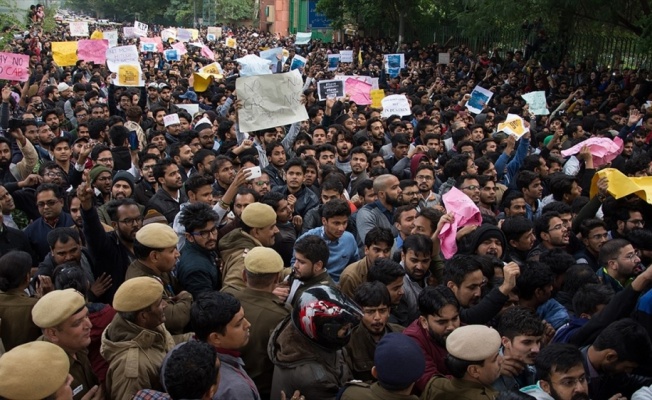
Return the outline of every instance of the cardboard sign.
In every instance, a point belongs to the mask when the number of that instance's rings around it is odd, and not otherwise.
[[[223,70],[220,64],[216,62],[214,62],[200,69],[199,72],[214,75],[221,75],[223,74]]]
[[[329,54],[328,57],[328,71],[332,71],[336,70],[341,60],[341,55],[339,54]]]
[[[75,65],[78,60],[77,55],[78,42],[74,41],[75,42],[52,42],[52,46],[53,56],[54,61],[59,67],[71,66]]]
[[[317,82],[318,97],[320,101],[326,100],[328,98],[341,98],[345,96],[345,82],[340,80],[325,80]]]
[[[207,34],[206,37],[208,41],[210,41],[215,42],[217,38],[216,37],[214,34]]]
[[[210,60],[214,60],[215,58],[214,52],[207,46],[202,46],[201,51],[200,50],[201,55],[209,59]]]
[[[112,31],[107,31],[103,32],[103,38],[107,40],[109,44],[109,48],[116,47],[118,44],[118,32],[114,30]]]
[[[30,75],[29,66],[29,56],[25,55],[10,53],[0,52],[0,79],[11,81],[19,81],[24,82],[28,80]]]
[[[167,127],[171,125],[181,124],[177,113],[173,113],[175,114],[169,114],[164,116],[163,121],[164,119],[164,126]]]
[[[297,32],[296,37],[295,44],[298,45],[307,45],[310,41],[312,37],[312,32]]]
[[[79,37],[80,36],[89,36],[89,31],[88,22],[84,21],[79,21],[75,22],[70,22],[69,25],[71,36]]]
[[[106,60],[106,52],[109,48],[109,44],[108,40],[104,39],[102,40],[80,40],[78,43],[78,59],[97,64],[104,64]]]
[[[338,53],[341,55],[341,59],[340,62],[345,63],[352,63],[353,61],[353,50],[342,50]]]
[[[383,108],[381,116],[384,118],[387,118],[392,115],[406,116],[411,114],[411,111],[409,103],[405,95],[391,95],[383,98],[381,102],[382,108]]]
[[[515,114],[508,114],[505,122],[498,124],[497,131],[501,131],[515,136],[519,138],[529,131],[529,127],[525,127],[524,120],[519,116]]]
[[[536,115],[546,115],[551,114],[547,108],[546,98],[545,95],[545,91],[538,91],[522,94],[521,96],[528,104],[531,111]]]
[[[123,35],[125,39],[135,38],[139,36],[135,33],[135,31],[134,27],[124,27],[123,30]]]
[[[178,50],[174,49],[168,49],[164,51],[164,58],[168,61],[179,61],[180,57],[179,58]]]
[[[107,49],[106,54],[107,68],[112,72],[118,72],[118,68],[120,64],[139,64],[139,58],[137,49],[135,45],[129,45],[127,46],[120,46]]]
[[[471,94],[471,98],[467,101],[466,106],[471,113],[480,114],[485,106],[488,104],[493,95],[492,92],[478,85],[474,89]]]
[[[145,37],[147,36],[148,29],[148,25],[137,21],[135,21],[134,24],[134,30],[133,32],[136,36]]]
[[[139,87],[144,86],[144,81],[142,71],[139,64],[121,64],[117,69],[117,86],[134,87]]]

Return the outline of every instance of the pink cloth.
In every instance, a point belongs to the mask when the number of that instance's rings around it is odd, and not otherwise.
[[[623,141],[618,137],[613,139],[597,137],[593,137],[581,142],[570,148],[561,152],[563,157],[568,157],[579,153],[583,146],[588,146],[593,157],[593,163],[595,168],[608,164],[616,158],[621,152],[623,148]]]
[[[478,226],[482,225],[482,217],[479,209],[468,196],[458,189],[454,187],[442,196],[442,200],[448,213],[452,213],[454,217],[454,222],[444,225],[439,235],[441,251],[445,259],[451,258],[457,251],[456,235],[459,228],[469,225]]]

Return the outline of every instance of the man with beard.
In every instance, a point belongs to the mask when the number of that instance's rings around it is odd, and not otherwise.
[[[357,188],[359,183],[367,179],[368,179],[367,168],[369,161],[369,155],[360,147],[354,147],[350,152],[351,157],[350,164],[351,172],[347,176],[349,183],[347,189],[348,193],[352,194],[357,193]]]
[[[404,293],[401,306],[407,308],[407,310],[416,310],[418,307],[417,299],[420,293],[426,285],[427,278],[431,275],[429,269],[432,257],[432,240],[425,235],[417,234],[413,234],[406,238],[401,249],[401,266],[405,269],[406,275],[403,285]]]
[[[60,125],[61,122],[57,114],[57,110],[51,109],[52,110],[47,110],[43,112],[42,120],[49,126],[55,138],[56,137],[66,137],[70,141],[72,138],[70,134],[62,129]]]
[[[440,204],[440,196],[432,190],[435,183],[435,173],[431,166],[427,165],[421,165],[416,169],[415,176],[415,180],[417,183],[420,194],[419,201],[419,207],[422,209],[434,207]]]
[[[339,130],[334,136],[333,134],[332,143],[335,147],[337,152],[337,157],[335,161],[335,166],[347,174],[352,172],[350,152],[353,146],[353,136],[349,131]]]
[[[46,257],[50,250],[48,245],[47,238],[48,233],[54,229],[60,227],[69,227],[75,225],[70,215],[63,211],[63,195],[61,190],[57,185],[44,183],[39,186],[36,191],[36,204],[41,217],[37,219],[25,228],[25,232],[35,253],[36,260],[41,261]]]
[[[362,283],[367,281],[368,272],[377,259],[385,258],[389,258],[394,241],[390,230],[378,227],[371,230],[365,239],[364,253],[365,257],[358,261],[347,266],[342,273],[340,277],[339,284],[341,291],[349,297],[353,297],[357,289]]]
[[[443,276],[443,283],[452,290],[460,306],[461,320],[467,324],[486,324],[501,311],[509,299],[509,295],[516,286],[520,270],[519,266],[515,263],[506,264],[503,268],[504,280],[500,287],[495,287],[481,299],[482,288],[485,284],[485,278],[482,270],[483,264],[479,261],[477,256],[457,255],[446,261]]]
[[[367,233],[374,227],[381,227],[391,229],[394,236],[398,234],[397,230],[393,225],[393,214],[394,208],[401,205],[399,199],[402,192],[400,188],[400,183],[398,177],[388,174],[377,176],[373,183],[373,188],[378,197],[376,201],[363,207],[358,211],[356,220],[358,237],[363,244]]]
[[[628,234],[632,231],[637,229],[641,229],[645,227],[645,220],[640,208],[638,207],[636,203],[624,203],[617,203],[614,211],[612,211],[614,214],[612,218],[615,223],[615,229],[610,230],[611,238],[621,238],[626,239]]]
[[[400,181],[400,188],[402,192],[400,198],[402,206],[410,206],[416,209],[418,207],[420,194],[418,188],[418,184],[414,181],[409,179],[405,179]]]
[[[96,204],[103,205],[107,203],[111,198],[112,176],[111,170],[102,165],[97,164],[91,169],[89,175],[90,183],[97,194],[96,199]]]
[[[483,224],[469,235],[469,254],[494,257],[499,259],[503,259],[507,243],[503,233],[497,226],[490,224]]]
[[[300,158],[295,157],[291,159],[284,165],[283,169],[285,173],[286,180],[286,184],[274,187],[273,191],[279,192],[288,198],[288,200],[294,207],[294,215],[303,217],[310,210],[318,206],[320,202],[316,194],[311,190],[305,187],[304,182],[304,177],[306,170],[306,163]]]
[[[317,162],[318,160],[320,170],[323,170],[327,165],[335,166],[335,162],[337,150],[333,145],[328,144],[324,144],[317,148]]]
[[[424,373],[416,382],[414,392],[420,394],[424,389],[431,378],[436,375],[451,375],[445,361],[448,354],[446,348],[446,339],[454,330],[460,327],[460,306],[451,290],[444,285],[434,287],[427,287],[418,295],[418,307],[420,316],[405,329],[404,334],[414,339],[423,352],[426,360],[426,367]]]
[[[19,128],[10,131],[12,137],[15,139],[18,149],[22,155],[22,159],[16,163],[12,163],[12,145],[8,138],[4,137],[0,138],[0,183],[15,182],[25,179],[34,169],[38,161],[38,155],[35,148],[22,132],[23,131]]]
[[[308,289],[315,286],[325,286],[336,288],[336,284],[332,279],[327,270],[330,254],[328,246],[324,239],[316,235],[307,235],[298,239],[294,247],[294,261],[292,264],[292,271],[287,281],[290,287],[290,291],[286,303],[295,305],[303,292]]]
[[[165,110],[166,114],[172,114],[178,112],[179,108],[175,105],[171,103],[171,90],[170,86],[166,83],[159,83],[159,96],[158,101],[152,105],[152,108],[159,107]]]
[[[134,189],[134,198],[138,204],[146,205],[154,195],[158,187],[157,182],[153,174],[153,169],[159,159],[156,155],[150,154],[145,154],[139,158],[139,168],[141,177]]]
[[[587,373],[583,364],[583,356],[580,350],[572,345],[555,343],[544,347],[536,358],[535,364],[537,384],[522,388],[521,392],[541,400],[590,400]]]
[[[598,258],[601,247],[609,240],[607,228],[605,222],[600,219],[593,218],[591,219],[583,220],[580,224],[579,229],[583,246],[582,250],[576,252],[573,256],[578,264],[588,264],[596,272],[599,268],[599,262]]]
[[[220,216],[207,204],[202,202],[196,202],[185,206],[178,222],[184,227],[186,243],[183,247],[177,267],[176,274],[182,287],[189,292],[195,299],[203,291],[219,291],[222,286],[221,277],[217,261],[217,247],[218,235],[217,224]]]
[[[216,157],[212,164],[212,172],[215,179],[215,183],[213,186],[214,192],[221,196],[224,195],[234,180],[236,175],[232,160],[229,157],[221,155],[221,156]]]
[[[610,286],[616,294],[621,291],[633,281],[638,266],[640,262],[640,258],[631,243],[624,239],[612,239],[604,244],[601,248],[599,254],[599,264],[602,268],[597,271],[597,274],[603,284]]]
[[[216,157],[214,151],[207,149],[201,149],[196,151],[192,158],[193,167],[194,171],[191,175],[199,174],[200,175],[211,175],[211,166]]]
[[[106,232],[103,228],[96,209],[93,205],[93,190],[90,184],[90,179],[87,172],[84,173],[84,181],[77,189],[77,194],[81,203],[83,223],[83,230],[87,245],[96,262],[96,274],[105,273],[111,276],[113,283],[112,287],[105,294],[103,300],[110,302],[116,290],[124,281],[127,268],[134,258],[133,245],[136,233],[142,226],[143,218],[136,202],[132,199],[112,200],[107,206],[107,212],[111,219],[112,232]]]
[[[193,155],[191,147],[186,143],[178,143],[172,146],[171,146],[169,155],[172,158],[179,168],[179,171],[183,182],[185,182],[190,174],[191,170],[193,167]]]
[[[525,366],[520,374],[512,375],[515,371],[507,369],[504,363],[503,368],[503,374],[491,385],[498,391],[518,390],[526,386],[532,385],[536,382],[535,377],[536,370],[533,366],[541,348],[544,331],[544,325],[540,318],[525,309],[518,307],[509,307],[499,318],[497,329],[501,336],[502,346],[502,355],[505,360],[514,359],[520,364]]]
[[[389,293],[385,285],[379,282],[366,282],[357,288],[353,300],[362,308],[363,316],[360,324],[352,330],[350,342],[345,347],[347,351],[346,358],[348,364],[351,369],[354,379],[366,382],[370,382],[375,380],[371,370],[374,364],[374,354],[378,343],[385,334],[393,332],[402,332],[405,327],[387,322],[390,316],[391,302]]]
[[[488,215],[495,216],[497,215],[496,208],[496,185],[493,179],[487,176],[479,175],[478,179],[480,186],[480,198],[477,204],[479,208],[482,213]]]
[[[129,172],[123,171],[118,171],[113,178],[110,195],[110,200],[119,200],[127,198],[133,198],[134,187],[133,176]],[[111,220],[106,211],[106,203],[99,207],[98,208],[98,213],[100,216],[102,223],[109,225]],[[138,205],[141,212],[145,209],[143,205]]]
[[[503,222],[501,229],[505,237],[507,243],[506,254],[503,260],[516,262],[517,264],[522,265],[526,264],[527,255],[534,245],[536,240],[534,232],[534,224],[528,219],[523,216],[507,217]],[[595,269],[597,270],[597,265]]]
[[[468,197],[472,200],[474,204],[478,205],[480,201],[480,187],[479,180],[477,175],[465,175],[459,176],[456,180],[455,187],[464,193]]]
[[[186,202],[187,198],[180,190],[183,185],[179,171],[179,167],[170,159],[164,159],[158,161],[155,165],[153,171],[154,178],[160,186],[157,192],[149,201],[146,207],[146,211],[153,209],[164,215],[169,225],[173,222],[175,216],[180,210],[180,204]]]
[[[49,125],[44,122],[36,122],[37,132],[38,146],[35,146],[39,154],[39,159],[46,161],[52,161],[53,158],[51,154],[51,145],[52,141],[56,136],[52,131]],[[39,148],[43,150],[44,151],[39,151]]]
[[[373,144],[375,151],[379,151],[381,147],[386,144],[385,136],[385,132],[383,123],[381,119],[377,117],[368,120],[367,125],[367,132],[363,133],[355,134],[358,135],[367,135],[371,140]]]
[[[528,255],[528,259],[533,259],[538,260],[539,255],[545,250],[549,250],[555,248],[560,248],[565,249],[568,245],[570,241],[570,230],[563,222],[559,213],[553,211],[545,213],[535,221],[535,228],[537,236],[540,240],[540,244],[533,248]]]

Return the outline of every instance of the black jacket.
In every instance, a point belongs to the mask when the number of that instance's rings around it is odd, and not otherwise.
[[[34,257],[33,250],[26,235],[23,231],[14,228],[8,227],[3,224],[0,234],[0,256],[1,256],[13,250],[17,250],[27,252],[32,258],[32,265],[35,266],[37,262]]]
[[[150,209],[154,209],[164,216],[169,224],[172,224],[176,215],[180,210],[180,204],[184,203],[188,201],[187,197],[181,192],[179,192],[179,201],[174,200],[163,188],[159,188],[155,195],[150,199],[146,206],[145,215]]]
[[[648,386],[652,384],[652,377],[648,377],[632,374],[620,373],[622,374],[601,374],[596,377],[590,377],[590,370],[588,364],[588,358],[587,354],[589,345],[581,349],[583,356],[583,362],[588,381],[589,391],[589,395],[592,400],[607,400],[614,395],[619,393],[629,399],[635,391],[644,386]]]

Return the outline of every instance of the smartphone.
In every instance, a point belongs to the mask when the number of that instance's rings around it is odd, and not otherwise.
[[[11,131],[13,131],[22,128],[22,121],[21,119],[17,119],[13,118],[9,120],[8,125],[8,130]]]
[[[249,171],[251,171],[251,175],[247,178],[250,179],[254,179],[259,177],[262,175],[260,166],[257,166],[246,169]]]
[[[131,130],[129,136],[129,141],[130,149],[133,150],[138,150],[138,139],[137,134],[135,130]]]

